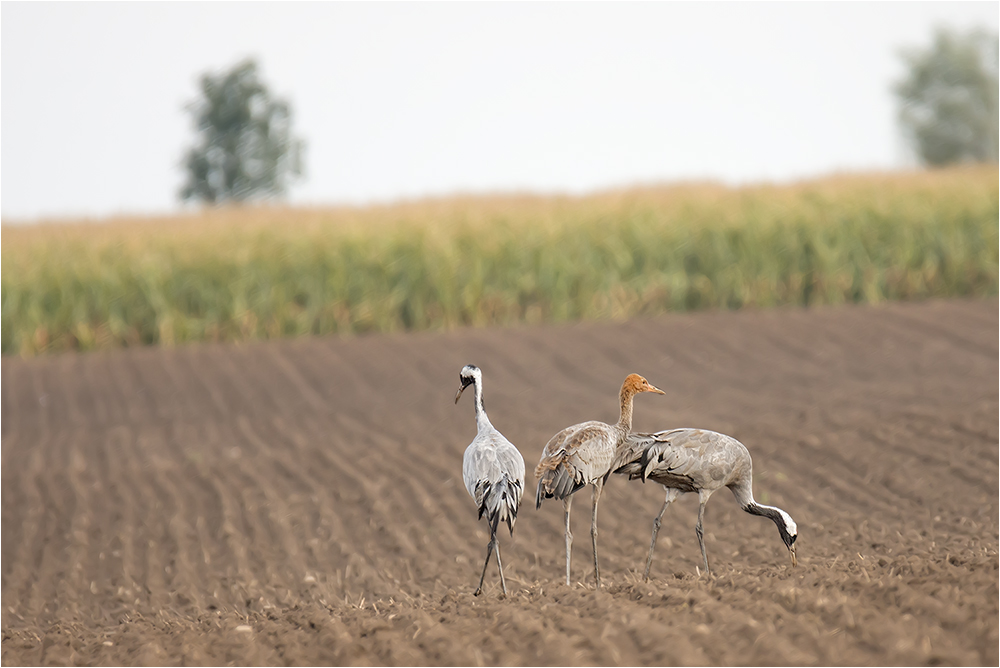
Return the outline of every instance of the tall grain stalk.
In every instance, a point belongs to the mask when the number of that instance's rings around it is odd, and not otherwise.
[[[677,310],[825,304],[962,295],[996,295],[998,276],[998,174],[996,166],[904,174],[834,177],[796,185],[731,189],[709,185],[635,189],[577,198],[528,196],[461,198],[360,209],[318,210],[266,209],[226,210],[173,219],[3,228],[2,273],[2,352],[23,354],[197,341],[242,341],[290,336],[631,317]]]

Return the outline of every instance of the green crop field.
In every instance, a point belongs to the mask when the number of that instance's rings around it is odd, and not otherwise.
[[[505,196],[461,197],[356,209],[300,210],[269,207],[209,211],[173,218],[2,227],[2,353],[23,355],[151,344],[174,345],[192,341],[242,341],[312,334],[350,333],[594,319],[619,319],[676,310],[827,304],[964,295],[997,295],[998,277],[998,171],[996,165],[925,172],[832,177],[793,185],[734,188],[703,184],[625,190],[580,197]]]

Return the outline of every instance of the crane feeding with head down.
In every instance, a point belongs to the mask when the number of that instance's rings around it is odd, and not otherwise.
[[[798,527],[789,514],[782,509],[757,503],[752,495],[752,460],[744,444],[729,436],[708,430],[683,428],[652,433],[630,434],[620,449],[612,467],[615,473],[628,475],[630,479],[652,480],[666,487],[666,499],[654,522],[650,546],[643,578],[648,579],[657,535],[663,514],[670,503],[683,493],[697,492],[699,496],[699,509],[696,530],[706,573],[710,572],[703,536],[703,522],[705,506],[712,494],[722,487],[729,487],[743,511],[748,513],[769,518],[776,524],[781,538],[788,550],[793,567],[797,564],[795,545]]]

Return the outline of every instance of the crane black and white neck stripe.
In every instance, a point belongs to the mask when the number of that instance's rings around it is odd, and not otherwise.
[[[485,514],[490,530],[490,540],[479,586],[475,592],[477,596],[482,592],[482,586],[490,557],[495,550],[503,593],[507,593],[496,532],[500,522],[506,522],[511,536],[523,490],[525,467],[521,453],[491,423],[486,412],[483,400],[482,371],[474,365],[466,365],[460,372],[461,385],[455,397],[456,404],[464,390],[471,384],[474,388],[477,435],[465,452],[463,460],[463,478],[466,488],[477,504],[480,520]]]
[[[681,494],[695,492],[699,494],[699,511],[696,530],[705,570],[709,573],[709,565],[703,537],[703,522],[705,506],[712,494],[723,487],[729,487],[742,510],[750,514],[766,517],[774,522],[787,549],[793,566],[797,565],[796,549],[797,525],[788,513],[779,508],[757,503],[752,495],[752,460],[746,447],[735,438],[708,430],[683,428],[650,433],[633,433],[628,436],[619,451],[612,468],[615,473],[628,475],[629,479],[653,480],[667,488],[665,501],[654,522],[644,578],[648,578],[657,535],[663,515],[668,505]]]

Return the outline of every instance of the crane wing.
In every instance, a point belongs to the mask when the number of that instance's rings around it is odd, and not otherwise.
[[[691,481],[698,487],[716,487],[727,484],[737,470],[749,462],[749,455],[740,442],[729,436],[708,430],[684,428],[640,435],[649,444],[643,449],[639,464],[639,475],[643,478],[661,479],[676,486],[678,482]]]
[[[507,475],[511,480],[519,483],[523,488],[525,472],[525,464],[522,456],[515,446],[505,439],[502,440],[504,441],[497,446],[496,453],[501,472]]]
[[[535,470],[539,483],[536,495],[536,506],[540,505],[542,498],[564,498],[608,473],[615,453],[613,436],[609,425],[596,421],[590,421],[566,428],[552,437],[545,447],[540,461]]]
[[[655,434],[643,433],[630,433],[617,451],[610,470],[617,474],[628,475],[630,480],[640,476],[642,468],[640,463],[645,450],[655,442]]]
[[[466,450],[463,460],[463,479],[467,490],[474,499],[479,510],[480,519],[485,513],[491,526],[498,515],[500,522],[506,522],[511,533],[524,487],[524,466],[523,459],[517,449],[499,433],[495,432],[483,438],[478,437]]]

